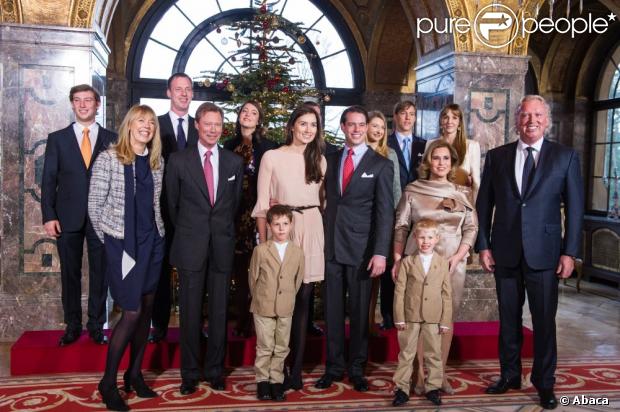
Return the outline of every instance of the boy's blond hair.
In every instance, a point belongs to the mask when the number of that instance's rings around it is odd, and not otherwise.
[[[435,221],[431,219],[422,219],[418,221],[417,221],[414,226],[414,233],[418,234],[418,231],[423,230],[435,230],[436,233],[440,232],[439,231],[439,224]]]

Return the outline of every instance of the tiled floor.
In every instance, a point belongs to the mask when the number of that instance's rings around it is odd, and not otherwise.
[[[571,279],[567,285],[560,285],[559,308],[557,317],[558,357],[590,356],[605,357],[620,356],[620,289],[583,281],[580,294],[575,287],[575,281]],[[10,372],[10,347],[12,343],[0,343],[0,376],[8,376]],[[524,309],[525,324],[531,327],[527,302]]]

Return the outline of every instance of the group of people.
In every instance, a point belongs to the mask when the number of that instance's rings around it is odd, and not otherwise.
[[[231,276],[236,280],[237,334],[249,334],[251,312],[257,339],[255,367],[258,399],[285,400],[285,391],[303,388],[302,365],[315,285],[322,280],[327,356],[325,372],[314,385],[322,390],[347,376],[355,391],[370,389],[365,375],[369,336],[375,327],[374,311],[380,289],[383,327],[396,326],[400,348],[393,406],[408,402],[412,375],[415,393],[441,405],[441,393],[454,393],[444,372],[453,334],[452,322],[462,303],[467,259],[473,248],[480,252],[482,268],[495,274],[499,302],[501,379],[486,390],[490,395],[521,387],[521,313],[526,290],[534,325],[535,351],[532,379],[545,409],[557,406],[553,390],[556,361],[555,328],[558,277],[570,276],[580,243],[583,196],[578,158],[573,150],[542,138],[550,123],[550,108],[541,96],[525,96],[516,110],[515,125],[520,140],[488,151],[480,180],[480,145],[467,137],[462,111],[456,103],[446,106],[439,115],[440,137],[429,141],[414,136],[416,105],[408,100],[397,103],[393,112],[394,132],[388,136],[385,115],[356,106],[346,108],[339,119],[345,145],[339,148],[324,141],[320,107],[310,101],[293,110],[284,131],[285,143],[280,147],[266,138],[261,104],[248,100],[239,108],[234,137],[220,145],[224,122],[223,110],[211,103],[200,104],[193,119],[188,113],[192,95],[192,78],[177,72],[167,81],[171,110],[158,118],[149,106],[133,105],[120,126],[118,137],[94,122],[100,98],[96,90],[86,84],[73,87],[69,97],[77,122],[48,136],[42,186],[42,207],[45,232],[57,239],[62,279],[62,298],[67,328],[59,344],[68,345],[81,335],[80,274],[84,237],[88,245],[90,277],[88,333],[96,343],[107,344],[103,329],[107,288],[123,313],[109,340],[105,372],[98,389],[108,410],[129,410],[119,393],[116,380],[120,359],[129,345],[131,362],[123,377],[125,391],[135,390],[138,397],[158,396],[145,382],[140,369],[147,341],[156,342],[166,337],[170,311],[170,268],[175,266],[179,274],[181,373],[180,394],[189,396],[203,379],[215,390],[225,390],[224,360],[226,351],[227,311]],[[203,297],[208,296],[208,342],[206,354],[201,353]],[[345,351],[345,316],[349,317],[349,348]],[[562,226],[560,210],[563,205],[565,218]]]

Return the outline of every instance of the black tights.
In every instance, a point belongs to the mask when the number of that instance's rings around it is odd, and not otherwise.
[[[303,283],[296,295],[295,306],[292,321],[291,336],[289,345],[291,350],[288,359],[290,367],[290,376],[292,381],[301,380],[303,361],[307,332],[309,301],[312,297],[314,289],[314,283]]]
[[[124,310],[120,319],[113,331],[108,347],[105,372],[102,381],[105,387],[109,387],[116,386],[117,375],[120,362],[127,346],[130,342],[130,361],[128,369],[129,378],[135,378],[140,374],[142,361],[144,354],[149,330],[154,298],[154,293],[142,296],[141,304],[136,311]]]

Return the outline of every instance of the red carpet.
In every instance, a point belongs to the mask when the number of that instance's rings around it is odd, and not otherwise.
[[[75,372],[98,372],[104,370],[107,347],[94,344],[85,331],[78,342],[65,347],[59,347],[58,343],[63,331],[30,331],[24,333],[11,348],[11,375],[45,374]],[[458,360],[485,359],[497,358],[497,344],[498,322],[460,322],[455,325],[455,336],[451,350],[451,358]],[[143,365],[145,369],[161,370],[180,367],[180,352],[178,342],[178,328],[173,328],[169,331],[167,341],[148,345]],[[370,339],[369,350],[369,361],[379,363],[396,361],[398,354],[398,344],[396,336],[396,329],[392,329]],[[253,365],[255,353],[255,336],[247,339],[233,337],[229,332],[226,365],[232,367]],[[325,363],[325,346],[324,337],[308,337],[304,363],[312,365]],[[532,357],[532,332],[524,327],[524,337],[523,358]],[[125,368],[129,359],[127,353],[120,368]]]
[[[313,385],[322,372],[322,367],[304,373],[304,390],[288,392],[286,402],[278,403],[255,400],[255,386],[252,368],[235,368],[228,377],[225,391],[212,391],[207,384],[201,383],[197,392],[189,396],[181,396],[178,390],[180,379],[178,370],[169,370],[160,375],[145,371],[145,380],[161,395],[154,399],[139,399],[132,393],[128,395],[121,393],[134,411],[202,411],[207,410],[230,411],[336,411],[359,411],[398,410],[390,406],[394,387],[391,380],[395,367],[392,362],[382,364],[372,363],[367,368],[370,390],[364,393],[355,392],[347,381],[337,383],[327,390],[316,390]],[[0,411],[87,411],[104,409],[96,388],[102,374],[71,374],[48,376],[0,378]],[[539,410],[535,389],[529,384],[530,362],[524,361],[524,386],[522,390],[512,390],[503,395],[490,396],[483,393],[484,388],[493,380],[498,378],[498,362],[477,360],[460,363],[451,362],[447,371],[450,383],[457,393],[443,397],[443,409],[463,411],[528,411]],[[559,400],[561,396],[595,398],[605,397],[610,404],[590,410],[620,410],[620,358],[559,359],[555,389]],[[410,402],[400,410],[420,409],[435,410],[426,399],[412,394]],[[557,410],[584,410],[579,407],[571,408],[561,407]]]

